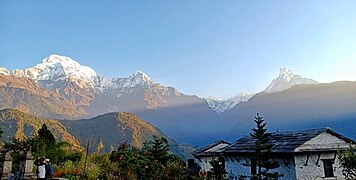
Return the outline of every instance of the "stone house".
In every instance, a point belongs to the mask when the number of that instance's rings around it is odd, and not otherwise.
[[[313,129],[289,132],[274,132],[270,138],[270,143],[274,144],[272,150],[273,156],[273,160],[279,162],[280,167],[274,170],[285,175],[279,179],[290,180],[304,180],[325,179],[329,180],[336,179],[344,179],[337,155],[338,151],[350,148],[350,144],[354,144],[356,142],[335,132],[329,128],[322,128],[320,129]],[[251,158],[254,152],[254,141],[250,136],[246,136],[239,139],[230,145],[224,148],[221,153],[225,156],[225,168],[228,173],[227,175],[229,179],[237,179],[240,175],[245,176],[249,176],[254,169],[251,166]]]
[[[214,158],[222,155],[222,150],[231,144],[227,142],[222,140],[211,144],[199,149],[195,150],[192,154],[198,161],[199,166],[200,164],[201,170],[203,170],[206,172],[210,171],[211,167],[212,168],[209,162]]]

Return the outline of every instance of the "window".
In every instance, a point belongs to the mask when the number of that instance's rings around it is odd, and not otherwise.
[[[333,159],[326,159],[322,160],[323,162],[324,169],[324,173],[325,177],[334,177],[333,166]]]

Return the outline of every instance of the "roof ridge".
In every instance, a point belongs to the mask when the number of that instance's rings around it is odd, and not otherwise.
[[[208,150],[209,149],[210,149],[217,145],[221,143],[226,143],[230,145],[231,145],[231,143],[224,140],[220,140],[216,141],[201,148],[197,149],[191,153],[191,154],[195,155],[203,152]]]
[[[298,132],[302,133],[307,132],[318,131],[322,131],[320,132],[331,130],[331,128],[329,127],[322,127],[318,128],[311,128],[307,129],[295,130],[291,130],[280,132],[268,132],[273,134],[271,135],[280,134],[287,134],[298,133]]]

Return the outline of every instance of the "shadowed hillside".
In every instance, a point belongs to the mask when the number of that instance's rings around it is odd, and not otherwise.
[[[118,145],[125,142],[133,145],[137,147],[141,147],[146,140],[151,140],[153,135],[158,136],[164,136],[158,129],[143,121],[131,113],[110,113],[99,116],[94,118],[69,121],[62,120],[61,122],[67,127],[68,127],[68,131],[79,139],[80,139],[82,145],[86,145],[89,139],[92,149],[99,146],[103,146],[103,150],[107,152],[113,148],[117,148]]]

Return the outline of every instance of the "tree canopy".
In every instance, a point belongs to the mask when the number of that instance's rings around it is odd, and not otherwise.
[[[356,148],[351,146],[350,145],[350,149],[345,152],[339,152],[339,156],[338,157],[340,160],[340,165],[342,166],[343,170],[343,174],[347,180],[352,180],[356,179]]]

